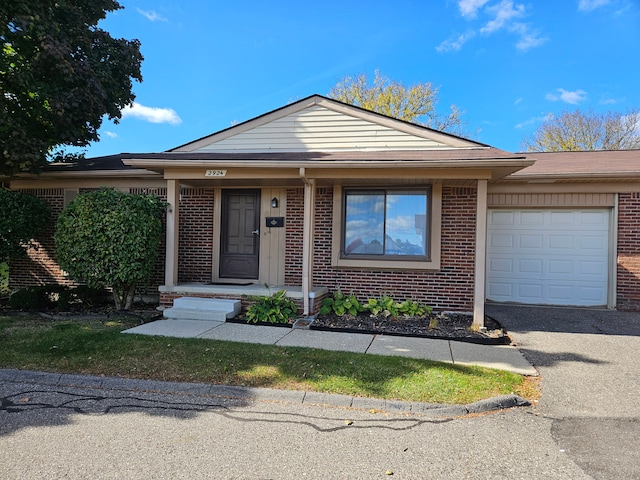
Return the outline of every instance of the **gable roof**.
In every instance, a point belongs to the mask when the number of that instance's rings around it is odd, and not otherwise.
[[[490,148],[487,145],[390,117],[318,95],[314,95],[272,111],[237,125],[169,150],[169,152],[216,153],[296,152],[321,151],[325,152],[399,150],[428,150],[474,148]]]

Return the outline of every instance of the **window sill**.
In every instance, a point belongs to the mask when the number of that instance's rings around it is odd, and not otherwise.
[[[338,268],[361,268],[383,270],[431,270],[435,271],[440,270],[440,261],[438,260],[425,261],[405,260],[374,260],[352,259],[337,258],[332,262],[332,266]]]

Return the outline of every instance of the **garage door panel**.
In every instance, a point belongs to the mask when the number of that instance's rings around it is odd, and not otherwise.
[[[543,212],[539,211],[520,211],[518,215],[514,215],[514,219],[519,219],[520,225],[531,227],[532,226],[541,226],[544,222],[544,217]]]
[[[495,233],[491,238],[489,244],[489,248],[499,249],[504,248],[513,248],[514,244],[514,235],[510,233]]]
[[[567,260],[549,260],[548,265],[548,269],[550,274],[555,275],[572,275],[574,271],[574,262]]]
[[[543,286],[539,284],[533,283],[518,283],[517,290],[520,301],[527,303],[538,303],[541,298],[543,298]],[[530,302],[525,302],[528,300]]]
[[[510,276],[513,272],[513,260],[509,258],[492,258],[488,263],[487,267],[489,271],[493,272],[497,276],[502,273],[508,274]]]
[[[519,235],[519,249],[539,249],[543,247],[543,236],[539,234],[528,234],[524,235]]]
[[[549,249],[557,250],[562,251],[569,251],[574,249],[574,237],[570,235],[560,235],[550,234],[548,237],[548,245]]]
[[[543,273],[543,263],[542,259],[536,259],[532,258],[530,259],[522,259],[518,260],[516,273],[542,275]]]
[[[491,300],[537,304],[578,305],[607,305],[609,252],[609,209],[590,210],[546,210],[542,209],[524,210],[489,211],[487,254],[487,298]]]

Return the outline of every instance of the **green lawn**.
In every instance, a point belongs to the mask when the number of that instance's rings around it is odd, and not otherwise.
[[[305,390],[369,397],[450,404],[463,404],[498,395],[514,393],[530,398],[534,390],[525,378],[517,374],[478,367],[467,367],[414,359],[276,346],[215,341],[203,339],[188,339],[120,334],[123,329],[136,325],[139,320],[133,317],[118,317],[111,321],[88,320],[76,321],[53,321],[34,315],[0,317],[0,368],[10,368],[162,380]]]

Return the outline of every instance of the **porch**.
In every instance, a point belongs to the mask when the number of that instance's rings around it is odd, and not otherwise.
[[[252,303],[252,296],[269,296],[281,290],[286,290],[286,296],[295,302],[300,314],[304,314],[304,301],[303,288],[299,286],[269,285],[252,284],[248,285],[240,284],[217,284],[195,283],[186,283],[177,285],[163,285],[159,287],[160,297],[160,308],[164,310],[172,306],[174,299],[181,297],[189,297],[212,298],[241,300],[243,311]],[[309,292],[309,306],[308,314],[312,315],[319,309],[321,300],[329,291],[327,287],[321,287],[313,286]]]

